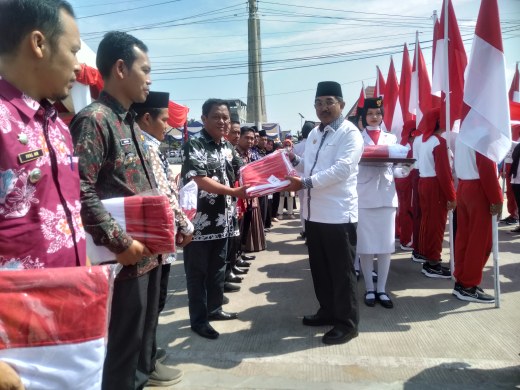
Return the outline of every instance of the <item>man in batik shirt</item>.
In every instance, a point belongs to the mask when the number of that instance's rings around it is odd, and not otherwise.
[[[56,100],[65,98],[69,93],[80,67],[76,57],[81,45],[79,33],[71,6],[65,2],[48,0],[44,2],[34,0],[25,2],[11,1],[0,1],[0,269],[20,269],[77,266],[86,264],[85,235],[80,216],[79,187],[79,177],[71,139],[68,129],[58,117],[55,109],[47,99]],[[23,12],[24,18],[19,17]]]
[[[245,187],[233,188],[233,181],[242,163],[231,144],[223,138],[230,120],[229,107],[226,101],[218,99],[209,99],[203,104],[201,117],[204,125],[200,137],[191,139],[185,144],[183,154],[184,158],[181,174],[184,183],[194,180],[199,187],[197,213],[193,221],[195,229],[192,243],[184,249],[184,264],[186,273],[191,329],[204,338],[217,339],[220,334],[209,324],[208,320],[226,320],[238,318],[236,313],[226,313],[222,308],[228,237],[233,236],[233,220],[232,197],[245,197]]]
[[[79,169],[81,181],[81,214],[86,231],[91,235],[96,245],[104,246],[114,253],[117,262],[123,266],[115,281],[110,320],[107,349],[104,365],[102,389],[129,389],[142,388],[154,371],[153,385],[169,386],[181,380],[182,372],[153,361],[152,352],[156,334],[161,271],[158,256],[150,256],[149,250],[140,242],[132,238],[105,209],[101,200],[136,195],[156,188],[152,170],[146,159],[131,105],[136,102],[144,102],[149,92],[151,68],[146,45],[131,35],[120,32],[110,32],[105,35],[98,48],[96,63],[105,83],[104,89],[97,100],[78,113],[72,121],[70,127],[79,161]]]

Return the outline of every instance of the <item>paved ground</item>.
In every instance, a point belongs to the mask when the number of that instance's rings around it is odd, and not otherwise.
[[[283,220],[267,236],[268,250],[258,253],[239,293],[227,294],[231,302],[225,306],[226,310],[239,312],[239,320],[212,323],[221,334],[218,340],[205,340],[190,330],[182,255],[172,269],[167,306],[160,319],[158,334],[159,343],[169,351],[166,363],[181,367],[185,373],[183,381],[172,388],[185,389],[437,389],[503,389],[520,388],[520,235],[509,234],[511,227],[501,226],[499,231],[501,271],[501,308],[497,309],[492,305],[462,302],[451,296],[452,280],[433,280],[420,275],[421,266],[410,261],[410,254],[398,250],[393,257],[388,286],[396,307],[391,311],[378,305],[371,309],[362,303],[364,288],[362,280],[358,284],[361,323],[359,337],[344,345],[328,346],[321,343],[321,337],[330,327],[306,327],[301,324],[302,315],[314,313],[316,308],[305,243],[298,238],[299,220]],[[490,294],[493,290],[492,262],[490,258],[482,286]],[[449,259],[445,249],[444,258]]]

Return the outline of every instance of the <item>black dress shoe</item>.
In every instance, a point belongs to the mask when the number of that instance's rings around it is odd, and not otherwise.
[[[222,304],[224,305],[229,304],[230,301],[229,298],[228,298],[225,296],[223,296],[223,300]]]
[[[302,322],[304,325],[311,326],[313,326],[334,325],[335,323],[333,319],[325,318],[316,314],[314,315],[308,315],[304,316]]]
[[[233,313],[222,311],[224,310],[220,310],[210,315],[209,314],[208,319],[211,321],[219,320],[220,321],[237,319],[238,318],[238,314],[237,313]]]
[[[248,268],[251,266],[251,263],[248,262],[244,260],[240,259],[238,261],[237,259],[236,265],[237,267]]]
[[[232,292],[236,292],[240,290],[241,288],[240,286],[227,282],[225,282],[224,285],[224,292],[228,293]]]
[[[390,309],[394,307],[393,303],[390,299],[387,293],[383,292],[381,292],[376,294],[377,298],[377,301],[385,308]],[[386,299],[382,300],[380,296],[384,296],[389,299]]]
[[[255,260],[256,258],[256,256],[252,255],[243,255],[241,256],[242,260],[250,261],[251,260]]]
[[[210,339],[216,339],[219,337],[219,333],[209,324],[202,324],[204,325],[196,326],[197,327],[193,326],[190,328],[196,333],[202,337]]]
[[[376,299],[376,295],[375,291],[367,291],[365,294],[364,302],[367,306],[372,307],[376,306],[375,305]],[[373,297],[369,298],[366,297],[370,294],[372,294]]]
[[[239,268],[235,266],[235,267],[232,268],[232,272],[236,275],[243,275],[248,273],[249,271],[249,269],[245,268],[246,269],[240,268]]]
[[[226,276],[225,282],[232,283],[241,283],[243,279],[242,277],[236,275],[231,272],[227,277]]]
[[[357,330],[345,330],[341,328],[336,326],[325,334],[322,339],[322,342],[329,345],[342,344],[346,343],[359,335]]]

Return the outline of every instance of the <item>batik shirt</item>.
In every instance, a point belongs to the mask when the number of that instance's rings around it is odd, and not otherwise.
[[[184,184],[190,181],[194,176],[205,176],[226,186],[231,187],[241,165],[241,161],[231,144],[222,137],[220,144],[215,142],[205,129],[202,128],[200,137],[191,139],[185,144],[183,152],[183,163],[181,174]],[[194,230],[193,241],[204,241],[227,238],[234,236],[233,219],[232,197],[228,195],[221,195],[210,193],[199,189],[198,193],[197,212],[193,220]]]
[[[138,129],[134,121],[134,113],[127,110],[111,96],[103,91],[97,100],[82,110],[73,118],[70,127],[75,147],[75,152],[79,159],[79,170],[81,182],[81,216],[87,233],[91,234],[95,244],[105,246],[116,254],[124,252],[132,243],[132,239],[106,210],[100,200],[137,195],[156,187],[152,171],[145,158],[141,137],[137,135]],[[118,276],[120,278],[136,277],[145,273],[158,265],[158,257],[145,257],[134,266],[125,266]]]
[[[144,138],[144,146],[147,158],[152,167],[153,172],[159,191],[163,194],[167,196],[175,217],[176,227],[180,232],[187,235],[192,234],[194,229],[192,224],[180,206],[178,201],[179,195],[178,189],[175,180],[175,175],[167,159],[160,151],[160,141],[146,132],[141,130],[142,137]],[[163,256],[165,263],[170,264],[175,260],[175,253]]]
[[[86,256],[85,235],[80,216],[78,161],[74,158],[70,134],[64,123],[57,117],[57,113],[53,106],[46,100],[39,103],[21,92],[8,82],[0,78],[0,269],[23,269],[74,266],[85,265]]]

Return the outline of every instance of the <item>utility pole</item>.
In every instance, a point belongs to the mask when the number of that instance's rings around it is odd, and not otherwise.
[[[248,31],[248,60],[249,68],[248,72],[249,76],[248,86],[247,109],[247,122],[254,122],[258,129],[262,130],[262,123],[267,121],[266,117],[264,91],[261,67],[261,52],[260,29],[260,21],[257,12],[258,9],[256,0],[248,0],[249,6]]]

